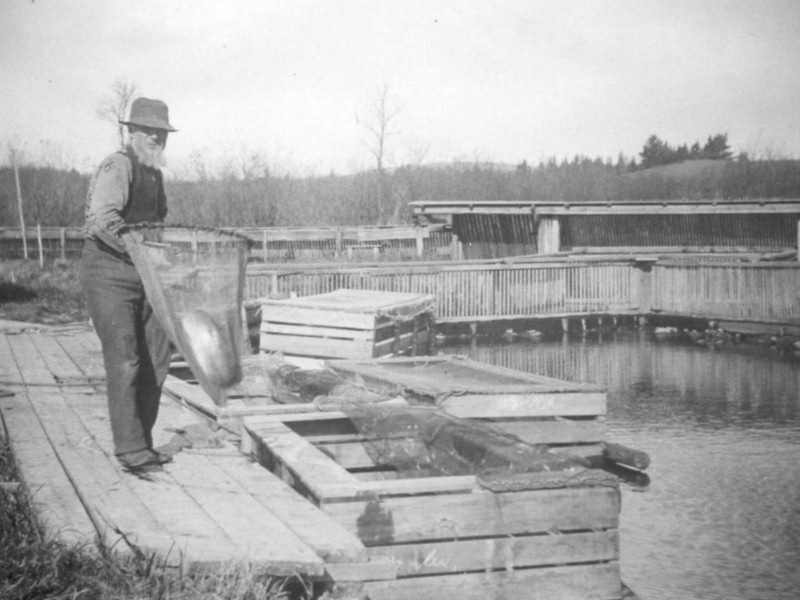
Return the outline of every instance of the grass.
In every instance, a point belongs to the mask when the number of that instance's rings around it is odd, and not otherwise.
[[[153,555],[137,552],[131,555],[119,556],[94,547],[68,547],[56,539],[48,539],[37,526],[35,514],[21,485],[14,491],[0,490],[0,598],[7,600],[198,600],[295,600],[312,596],[312,589],[309,583],[299,578],[282,578],[272,577],[246,565],[235,564],[183,573],[164,565]],[[3,437],[4,431],[0,423],[0,482],[14,482],[19,480],[11,450]]]
[[[45,261],[44,268],[40,268],[39,262],[30,260],[0,261],[0,318],[42,324],[57,325],[89,320],[82,291],[78,282],[78,261]]]

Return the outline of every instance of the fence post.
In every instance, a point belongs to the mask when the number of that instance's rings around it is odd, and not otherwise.
[[[537,250],[538,254],[551,254],[560,252],[560,223],[557,217],[542,217],[539,222],[537,234]]]
[[[262,228],[262,259],[265,265],[268,261],[268,249],[267,230]]]
[[[44,269],[44,257],[43,246],[40,223],[37,222],[36,230],[37,232],[37,241],[39,257],[39,261],[40,269]]]
[[[640,271],[640,279],[638,305],[638,313],[641,315],[649,314],[653,308],[654,263],[653,261],[642,260],[634,262],[634,267]],[[640,316],[640,320],[645,318]]]
[[[342,256],[343,242],[343,227],[337,227],[335,234],[335,254],[336,258],[340,258]]]
[[[61,260],[66,260],[66,228],[62,227],[60,230],[60,256]]]
[[[457,260],[461,259],[461,250],[460,241],[456,232],[451,230],[451,260]]]
[[[15,180],[18,203],[19,218],[23,244],[23,251],[24,259],[28,260],[28,252],[26,230],[24,218],[23,203],[21,191],[21,188],[15,150],[12,147],[10,151],[13,165]]]
[[[416,251],[417,257],[423,257],[424,251],[423,226],[417,225],[415,229],[416,237]]]

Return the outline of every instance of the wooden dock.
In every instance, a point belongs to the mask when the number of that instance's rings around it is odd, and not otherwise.
[[[142,478],[123,472],[114,457],[107,414],[101,349],[93,331],[87,327],[49,328],[20,324],[3,328],[0,345],[0,416],[25,490],[47,535],[70,545],[107,549],[122,554],[142,551],[181,571],[242,565],[276,576],[302,576],[341,597],[377,600],[427,595],[425,580],[404,572],[417,558],[399,560],[393,548],[383,549],[364,539],[353,504],[332,504],[330,494],[317,504],[299,491],[287,475],[264,468],[249,456],[264,440],[226,426],[198,385],[169,376],[154,437],[157,445],[184,446],[165,470]],[[572,591],[570,597],[596,597],[595,578],[602,583],[602,598],[636,600],[632,592],[619,582],[616,531],[618,491],[605,487],[518,493],[507,496],[474,489],[474,478],[454,477],[451,482],[433,478],[430,485],[465,486],[456,490],[434,490],[436,500],[447,501],[456,491],[473,511],[482,511],[480,501],[494,506],[533,494],[548,506],[550,495],[557,499],[553,515],[569,532],[584,510],[571,508],[561,516],[557,505],[593,507],[598,497],[609,505],[598,518],[605,532],[586,532],[603,539],[608,555],[594,556],[581,567],[555,565],[542,571],[540,566],[571,561],[579,550],[558,546],[562,538],[546,539],[545,518],[520,509],[521,524],[533,518],[537,527],[522,525],[526,537],[538,531],[530,541],[540,543],[519,573],[500,568],[493,578],[477,572],[436,581],[450,591],[481,581],[480,589],[497,597],[516,597],[537,580],[544,591]],[[264,419],[319,419],[318,415],[298,416],[298,405],[271,405],[266,396],[233,399],[225,410],[230,423]],[[419,502],[431,499],[411,496],[397,501],[409,507],[396,515],[396,527],[408,529],[409,540],[416,540],[413,521],[402,516],[418,514]],[[347,486],[382,488],[380,482],[360,484],[347,474]],[[549,544],[568,553],[547,557]],[[403,483],[385,481],[386,490]],[[321,484],[326,490],[332,483],[324,479]],[[480,569],[494,568],[481,562]]]
[[[8,326],[0,338],[0,385],[5,393],[0,400],[0,412],[22,481],[46,534],[69,545],[99,546],[123,554],[139,550],[157,556],[166,566],[186,569],[243,564],[277,576],[305,575],[312,580],[338,582],[393,579],[397,569],[384,561],[369,560],[361,542],[265,469],[239,451],[237,440],[212,429],[201,417],[165,394],[154,437],[156,445],[171,443],[191,432],[196,439],[192,448],[184,448],[164,470],[142,479],[122,471],[114,457],[107,414],[101,350],[94,332],[87,328],[55,329]]]

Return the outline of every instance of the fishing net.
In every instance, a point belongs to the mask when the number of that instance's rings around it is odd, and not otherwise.
[[[217,405],[225,405],[227,392],[242,379],[241,359],[247,351],[242,312],[246,264],[250,240],[243,236],[214,229],[166,227],[148,224],[132,227],[121,236],[126,248],[143,281],[146,293],[156,315],[173,344],[184,357],[201,386]]]
[[[481,486],[496,492],[597,485],[617,486],[618,481],[615,476],[593,467],[584,458],[554,452],[546,445],[531,445],[486,423],[456,417],[438,408],[400,405],[387,402],[344,406],[343,411],[362,437],[365,450],[374,464],[379,467],[391,467],[399,478],[413,478],[435,476],[474,475]]]
[[[414,478],[473,475],[480,486],[496,492],[602,485],[616,487],[619,481],[616,476],[601,469],[584,457],[555,452],[547,444],[531,444],[486,422],[457,417],[440,408],[422,404],[417,399],[385,390],[378,392],[366,388],[357,379],[339,382],[325,394],[313,398],[314,407],[320,411],[336,411],[344,414],[352,426],[373,466],[367,470],[390,471],[395,478]],[[287,371],[272,379],[274,384],[283,385],[293,372]]]

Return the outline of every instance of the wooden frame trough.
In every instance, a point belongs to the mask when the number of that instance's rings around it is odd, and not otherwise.
[[[371,599],[451,596],[467,599],[502,598],[587,598],[618,599],[624,597],[619,568],[619,533],[620,492],[618,485],[591,485],[545,489],[520,489],[497,493],[483,488],[474,475],[393,479],[393,473],[376,467],[364,446],[364,440],[343,412],[310,412],[244,418],[243,445],[259,462],[288,483],[340,525],[357,536],[366,547],[371,560],[388,559],[397,566],[398,579],[364,582],[364,591]]]
[[[291,414],[288,406],[276,407],[275,413],[242,418],[243,449],[363,542],[371,560],[389,560],[397,566],[397,580],[365,581],[364,592],[372,600],[451,596],[469,599],[633,598],[620,580],[619,537],[620,490],[617,482],[543,485],[540,489],[512,487],[503,492],[489,491],[476,475],[409,477],[375,462],[368,446],[378,442],[356,428],[345,411],[320,412],[307,405]],[[548,444],[550,448],[583,456],[602,453],[606,396],[601,388],[535,376],[458,357],[399,357],[360,361],[328,361],[329,367],[346,376],[359,377],[370,389],[404,393],[409,403],[445,410],[448,414],[490,424],[532,444]]]
[[[485,421],[532,444],[548,444],[551,448],[585,456],[601,453],[606,440],[605,419],[607,398],[604,388],[598,385],[570,382],[491,365],[460,356],[397,357],[362,361],[328,360],[328,366],[344,376],[357,377],[373,389],[399,393],[416,399],[419,403],[440,408],[457,417]]]

